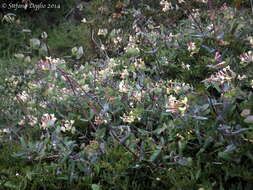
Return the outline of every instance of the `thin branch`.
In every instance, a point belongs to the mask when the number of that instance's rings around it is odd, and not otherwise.
[[[121,145],[129,152],[137,159],[141,158],[140,157],[137,153],[133,152],[130,148],[123,143],[120,143],[120,139],[114,134],[113,133],[112,128],[110,128],[110,135],[117,140],[117,142]]]

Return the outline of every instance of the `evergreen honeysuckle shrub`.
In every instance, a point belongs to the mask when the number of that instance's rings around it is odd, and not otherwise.
[[[167,25],[150,14],[153,10],[149,10],[147,6],[145,10],[129,10],[128,15],[131,19],[131,28],[107,28],[107,25],[98,25],[91,40],[97,44],[99,56],[89,61],[83,62],[87,53],[84,45],[78,42],[72,46],[70,41],[67,45],[66,57],[46,56],[38,53],[36,47],[28,45],[29,52],[21,51],[16,53],[12,65],[1,61],[1,100],[0,104],[5,110],[1,115],[1,138],[9,143],[16,143],[10,156],[13,160],[19,159],[22,166],[12,169],[3,158],[5,154],[0,154],[0,158],[8,165],[3,167],[4,175],[0,174],[0,184],[7,188],[17,186],[24,189],[48,188],[57,189],[56,184],[61,184],[63,189],[75,188],[128,189],[206,189],[222,188],[226,189],[251,188],[252,148],[252,72],[251,33],[243,18],[237,17],[236,12],[228,7],[222,7],[218,12],[216,22],[209,21],[207,12],[196,10],[183,13],[188,16],[177,21],[178,25]],[[34,46],[39,43],[37,38],[31,37]],[[221,25],[223,18],[229,27],[225,28]],[[157,13],[167,14],[161,6]],[[70,64],[78,62],[78,68]],[[162,1],[163,6],[171,6]],[[88,16],[86,22],[81,24],[89,23]],[[56,46],[62,46],[63,41]],[[245,20],[250,19],[245,15]]]

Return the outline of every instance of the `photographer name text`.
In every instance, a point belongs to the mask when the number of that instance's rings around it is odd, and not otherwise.
[[[3,9],[10,9],[14,10],[21,9],[35,9],[33,10],[37,11],[41,9],[59,9],[61,7],[60,4],[47,4],[40,2],[42,3],[37,4],[33,3],[26,4],[12,3],[2,3],[1,6]]]

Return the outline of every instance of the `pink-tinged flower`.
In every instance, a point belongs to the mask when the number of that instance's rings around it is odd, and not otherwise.
[[[104,118],[101,116],[96,116],[95,118],[95,122],[94,123],[99,126],[99,125],[108,123],[108,121]]]
[[[48,66],[47,68],[48,63],[46,61],[40,60],[37,62],[37,67],[42,70],[48,70]]]
[[[218,52],[216,52],[215,55],[215,61],[220,61],[221,59],[221,54]]]
[[[25,91],[22,92],[18,94],[17,93],[18,98],[24,102],[27,102],[29,98],[29,96],[27,92]]]
[[[214,83],[212,82],[216,83],[218,82],[219,84],[223,84],[228,81],[230,81],[236,77],[237,76],[236,73],[232,70],[231,70],[230,66],[228,66],[220,70],[216,73],[212,75],[208,78],[202,81],[203,82]]]
[[[186,45],[188,46],[188,51],[192,51],[196,50],[196,44],[194,42],[190,42]]]
[[[168,98],[168,101],[165,106],[166,110],[166,112],[176,113],[178,112],[178,108],[180,103],[179,102],[174,96],[170,95]]]
[[[227,4],[225,2],[221,8],[221,10],[227,10],[228,8]]]
[[[253,52],[251,51],[247,51],[249,52],[243,53],[244,54],[240,55],[240,58],[241,62],[246,63],[253,62]]]
[[[47,129],[48,127],[52,127],[57,119],[56,118],[54,114],[44,114],[41,119],[41,128],[43,129]]]
[[[66,62],[62,59],[56,58],[46,57],[46,60],[39,60],[37,63],[37,67],[42,70],[56,70],[57,66],[57,65],[65,63]]]

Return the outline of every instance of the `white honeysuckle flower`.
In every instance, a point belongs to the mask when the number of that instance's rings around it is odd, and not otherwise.
[[[106,29],[99,29],[97,35],[106,36],[108,32],[109,31],[105,28]]]
[[[95,123],[96,125],[107,124],[108,122],[109,121],[101,116],[96,116],[95,119]]]
[[[238,80],[242,80],[247,78],[247,76],[245,75],[238,75],[237,78],[238,76]]]
[[[251,110],[249,109],[244,109],[241,113],[240,115],[243,117],[247,117],[249,114],[250,116]]]
[[[247,39],[249,42],[251,46],[252,48],[253,46],[253,37],[251,36],[250,35]]]
[[[110,58],[107,63],[108,67],[111,68],[112,68],[118,65],[115,59],[111,58]]]
[[[119,91],[125,93],[127,93],[129,91],[129,87],[126,83],[125,85],[125,81],[123,79],[119,84]]]
[[[31,33],[31,30],[29,29],[23,29],[22,32],[29,33]]]
[[[87,92],[91,89],[90,88],[88,84],[86,84],[82,86],[82,91],[83,89],[86,93]]]
[[[136,101],[141,101],[142,96],[142,92],[134,92],[133,95],[134,99],[138,100]]]
[[[250,115],[248,116],[244,119],[245,124],[246,123],[253,124],[253,115]]]
[[[31,63],[31,57],[30,56],[26,56],[24,60],[26,63]]]
[[[18,59],[19,60],[23,60],[25,56],[23,55],[25,54],[19,53],[15,54],[14,53],[14,57]]]
[[[63,122],[65,123],[60,127],[62,128],[60,128],[62,132],[71,132],[73,135],[75,132],[75,127],[73,126],[74,122],[74,120],[67,120]]]
[[[160,6],[161,4],[163,6],[162,11],[165,12],[169,10],[172,10],[173,8],[172,3],[165,0],[161,0],[160,2]]]
[[[122,73],[121,74],[121,78],[124,79],[129,76],[129,73],[127,69],[124,69]]]
[[[46,32],[42,32],[41,35],[42,40],[43,39],[47,39],[48,35]]]
[[[18,125],[22,126],[25,125],[25,118],[23,116],[23,120],[22,118],[18,123]]]
[[[101,48],[102,51],[105,51],[106,49],[105,45],[103,43],[100,48]]]
[[[34,116],[30,115],[28,116],[29,122],[27,123],[31,126],[33,126],[37,124],[38,120],[38,118]]]
[[[190,42],[187,44],[188,48],[187,47],[188,51],[192,51],[196,50],[196,46],[195,42]]]
[[[132,111],[128,114],[130,115],[126,115],[124,112],[123,117],[119,117],[123,120],[123,122],[127,123],[131,123],[134,122],[135,118],[136,119],[133,115]]]
[[[80,21],[83,23],[87,23],[87,22],[86,18],[84,18]]]
[[[29,97],[28,93],[25,91],[23,91],[17,95],[19,99],[20,99],[24,102],[28,102],[27,101]]]

